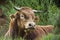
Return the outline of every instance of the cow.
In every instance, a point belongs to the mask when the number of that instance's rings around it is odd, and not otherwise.
[[[27,7],[23,7],[19,8],[15,7],[15,9],[18,11],[14,14],[11,14],[10,16],[10,20],[9,29],[5,35],[5,37],[9,37],[7,36],[12,37],[12,40],[13,40],[17,37],[20,37],[25,39],[26,40],[37,40],[37,38],[41,38],[42,36],[47,34],[51,32],[52,32],[53,26],[52,25],[48,25],[44,26],[36,25],[36,22],[40,21],[37,19],[40,19],[36,16],[35,16],[34,12],[39,12],[39,11],[31,9],[32,8]]]

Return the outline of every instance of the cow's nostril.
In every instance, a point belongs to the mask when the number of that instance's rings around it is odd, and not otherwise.
[[[32,26],[30,23],[29,26]]]
[[[29,25],[29,26],[33,26],[34,27],[36,25],[30,24]]]

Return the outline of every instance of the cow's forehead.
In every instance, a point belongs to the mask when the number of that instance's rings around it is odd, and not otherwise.
[[[31,10],[33,9],[28,9],[30,8],[26,9],[23,9],[19,10],[25,13],[33,14],[35,13]]]
[[[27,12],[23,11],[18,11],[14,14],[16,15],[16,13],[25,15],[25,17],[32,18],[34,19],[35,17],[34,13],[29,13],[26,11]]]
[[[34,15],[34,12],[23,10],[22,11],[18,11],[15,13],[23,14],[30,15]]]
[[[26,16],[31,18],[32,16],[34,18],[35,17],[34,13],[24,12],[20,13],[25,15],[26,15]]]
[[[24,14],[29,17],[34,17],[35,16],[33,12],[27,11],[23,10],[25,11],[22,11],[22,14]]]
[[[32,8],[26,7],[21,7],[22,10],[32,10]]]
[[[32,14],[31,13],[33,14],[34,13],[31,8],[27,7],[21,7],[20,12],[28,13]]]

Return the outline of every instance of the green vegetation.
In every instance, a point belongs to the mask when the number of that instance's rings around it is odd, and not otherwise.
[[[44,36],[41,40],[60,40],[60,35],[49,34],[48,36]]]
[[[1,1],[2,3],[0,3],[0,8],[2,8],[2,9],[4,13],[7,17],[8,18],[8,21],[7,21],[8,23],[7,23],[7,28],[8,28],[8,24],[9,24],[9,15],[15,13],[16,10],[13,8],[14,6],[18,6],[18,7],[27,6],[27,7],[31,7],[32,9],[42,10],[43,11],[42,13],[35,13],[36,15],[39,16],[40,19],[39,18],[40,22],[38,23],[39,25],[49,25],[50,24],[55,26],[55,30],[53,30],[54,31],[54,33],[56,33],[56,35],[55,34],[54,35],[53,34],[50,34],[49,35],[42,38],[42,40],[60,40],[60,35],[58,35],[60,33],[60,21],[59,21],[60,20],[60,8],[59,8],[55,5],[55,3],[53,2],[53,0],[5,0],[5,2],[4,1]],[[0,37],[0,40],[3,40],[3,37]],[[0,32],[0,34],[2,34],[3,35],[4,33]],[[3,30],[3,26],[2,29],[0,31]],[[2,4],[3,3],[3,4]],[[7,30],[7,29],[6,29]],[[57,33],[58,33],[58,34]],[[8,39],[7,40],[8,40]]]

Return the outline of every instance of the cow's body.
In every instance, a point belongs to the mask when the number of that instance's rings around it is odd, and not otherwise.
[[[47,33],[52,33],[53,27],[52,25],[46,25],[44,26],[36,25],[34,30],[33,28],[33,30],[29,32],[30,31],[26,32],[23,30],[19,31],[22,32],[17,34],[18,31],[13,32],[15,31],[11,32],[12,30],[11,28],[10,31],[8,31],[6,35],[10,36],[8,37],[13,37],[14,35],[13,36],[11,35],[12,33],[15,34],[16,37],[19,37],[19,36],[27,40],[38,40],[36,39],[40,40],[40,38],[44,37],[42,36],[49,34]],[[17,35],[18,36],[16,36],[16,35]]]
[[[47,33],[52,33],[53,27],[52,25],[46,25],[44,26],[36,25],[34,30],[29,33],[25,36],[27,40],[40,40],[40,38],[44,37],[42,36],[49,34]]]
[[[37,20],[36,16],[35,16],[33,11],[31,10],[33,9],[27,8],[22,8],[22,9],[16,12],[15,14],[11,15],[10,23],[8,32],[5,34],[5,37],[8,36],[12,37],[13,40],[17,37],[21,37],[27,40],[37,40],[38,36],[40,38],[44,35],[49,34],[47,33],[52,32],[53,27],[51,25],[41,26],[35,25],[35,21],[37,21],[36,18]]]

